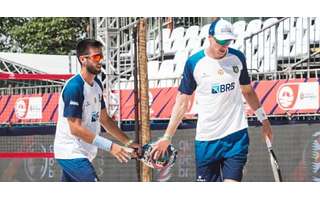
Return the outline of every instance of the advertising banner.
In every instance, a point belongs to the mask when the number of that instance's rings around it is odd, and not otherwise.
[[[42,97],[23,97],[25,98],[20,98],[16,100],[15,107],[15,114],[18,119],[41,119],[42,117]]]

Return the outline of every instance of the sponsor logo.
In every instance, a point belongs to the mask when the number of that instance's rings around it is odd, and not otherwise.
[[[319,107],[319,86],[318,82],[309,82],[307,83],[286,83],[281,85],[278,90],[276,99],[279,106],[282,110],[286,110],[307,109],[318,109]]]
[[[206,182],[206,179],[201,176],[198,176],[196,181],[199,182]]]
[[[223,75],[224,74],[224,70],[223,69],[219,69],[218,72],[219,75]]]
[[[29,103],[28,99],[19,99],[16,101],[15,108],[15,113],[17,117],[18,118],[20,119],[25,117],[27,113],[27,108]]]
[[[237,66],[232,66],[234,73],[238,73],[239,71],[239,67]]]
[[[202,73],[201,76],[201,78],[204,78],[209,77],[209,74],[205,73]]]
[[[80,106],[79,105],[79,103],[71,100],[69,104],[70,105]]]
[[[232,32],[231,28],[229,27],[224,27],[222,28],[221,29],[221,33],[228,33]]]
[[[22,97],[24,98],[20,98],[15,102],[14,113],[15,111],[15,116],[19,119],[41,119],[42,117],[42,98],[40,97]]]
[[[235,87],[235,82],[231,82],[233,83],[221,84],[214,84],[213,83],[211,92],[214,94],[227,92],[233,90]]]
[[[293,88],[289,86],[286,86],[282,87],[279,91],[278,99],[279,105],[280,105],[284,108],[288,108],[293,106],[294,100],[295,102],[294,92]]]
[[[34,161],[34,159],[26,159],[24,163],[24,171],[30,181],[39,181],[44,179],[48,176],[50,179],[49,174],[49,169],[51,168],[50,164],[50,160],[54,161],[54,159],[44,158],[40,159],[37,159],[37,162]],[[28,152],[39,152],[44,153],[50,151],[42,144],[36,143],[32,143],[27,149]]]
[[[91,122],[94,122],[98,121],[99,117],[99,112],[92,112],[91,118]]]

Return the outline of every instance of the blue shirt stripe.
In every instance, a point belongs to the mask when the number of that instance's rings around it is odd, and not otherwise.
[[[180,92],[188,95],[192,95],[192,94],[195,90],[197,85],[196,81],[195,81],[193,73],[196,65],[204,56],[205,58],[204,50],[201,50],[192,56],[188,59],[185,65],[182,79],[180,85],[178,89]]]
[[[84,82],[80,75],[78,75],[74,77],[69,81],[68,81],[64,88],[62,95],[64,106],[63,116],[66,117],[73,117],[82,119],[82,108],[84,99],[83,90],[84,86]]]
[[[240,85],[246,85],[250,84],[251,81],[250,80],[249,75],[247,69],[246,59],[244,55],[241,51],[231,48],[229,48],[228,51],[229,53],[234,55],[238,57],[240,60],[242,64],[242,68],[239,79]]]

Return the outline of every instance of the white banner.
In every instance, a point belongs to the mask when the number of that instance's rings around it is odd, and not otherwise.
[[[307,109],[318,109],[319,107],[319,83],[317,82],[308,82],[304,83],[288,83],[282,84],[279,88],[277,92],[277,102],[280,108],[284,110],[295,110],[300,109],[298,110]]]
[[[17,100],[15,104],[15,114],[18,119],[42,119],[42,97],[24,97],[17,99]]]

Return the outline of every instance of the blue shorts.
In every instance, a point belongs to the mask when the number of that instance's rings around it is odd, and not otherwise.
[[[78,158],[74,159],[56,159],[58,163],[62,169],[62,176],[61,181],[66,182],[95,182],[99,180],[97,176],[94,168],[92,164],[88,159],[84,158]]]
[[[247,129],[243,129],[223,138],[217,140],[209,141],[195,141],[196,172],[197,181],[201,181],[212,182],[222,181],[226,179],[231,179],[237,181],[241,181],[243,173],[243,169],[246,164],[249,144],[249,140],[248,133]]]

